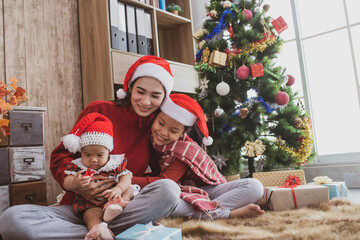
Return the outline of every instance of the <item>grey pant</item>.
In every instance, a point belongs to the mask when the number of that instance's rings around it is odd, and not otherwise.
[[[215,186],[206,186],[201,188],[209,194],[210,199],[218,202],[222,206],[212,211],[207,212],[211,215],[213,219],[220,218],[228,218],[231,210],[239,208],[247,205],[251,203],[256,203],[260,200],[263,195],[263,186],[261,182],[256,179],[252,178],[248,178],[246,179],[242,179],[229,182]],[[196,218],[209,219],[209,216],[203,212],[198,212],[193,209],[190,203],[187,202],[180,198],[176,210],[169,217],[189,217]]]
[[[28,204],[14,206],[9,208],[0,215],[0,233],[4,240],[23,240],[34,239],[38,240],[42,239],[46,240],[55,239],[83,239],[88,231],[83,220],[74,214],[73,207],[69,205],[55,206],[49,206],[29,205]],[[180,194],[180,189],[176,183],[171,180],[163,179],[154,182],[144,187],[136,197],[125,207],[123,212],[109,223],[109,227],[115,235],[137,223],[147,223],[151,221],[155,222],[169,215],[176,207]]]

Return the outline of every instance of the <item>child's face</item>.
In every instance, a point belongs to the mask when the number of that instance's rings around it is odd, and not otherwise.
[[[90,145],[83,147],[81,150],[81,156],[83,164],[87,167],[96,170],[100,169],[100,168],[106,164],[109,158],[109,151],[106,147],[99,145]]]
[[[141,117],[146,117],[148,116],[158,109],[161,104],[163,100],[165,95],[165,91],[163,85],[157,79],[150,77],[142,77],[137,79],[131,89],[131,104],[133,108],[137,115]]]
[[[184,132],[185,128],[184,125],[183,125],[162,112],[160,112],[157,116],[152,126],[151,130],[153,137],[154,142],[158,145],[162,146],[163,145],[172,143],[180,138]]]

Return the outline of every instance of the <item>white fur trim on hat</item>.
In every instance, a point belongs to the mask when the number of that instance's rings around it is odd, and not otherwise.
[[[206,138],[205,136],[202,141],[205,146],[209,146],[212,145],[213,141],[212,137],[211,138],[210,136]]]
[[[81,150],[81,140],[79,136],[73,134],[69,134],[61,138],[62,143],[63,142],[65,149],[66,149],[70,152],[75,154],[76,153]]]
[[[118,99],[125,99],[126,95],[126,91],[125,93],[124,91],[121,87],[116,93]]]
[[[101,145],[105,147],[111,152],[113,149],[113,137],[108,134],[99,132],[87,132],[83,134],[82,134],[80,138],[81,138],[81,144],[80,142],[81,148],[82,148],[89,145]]]
[[[133,73],[129,81],[128,85],[130,86],[131,83],[135,80],[140,77],[152,77],[160,81],[164,87],[166,92],[166,96],[168,96],[173,88],[174,80],[173,76],[165,69],[161,66],[153,63],[145,63],[138,66]]]
[[[166,97],[160,107],[161,111],[175,120],[185,126],[193,126],[196,121],[198,117],[193,114],[187,110],[174,103],[169,97]]]

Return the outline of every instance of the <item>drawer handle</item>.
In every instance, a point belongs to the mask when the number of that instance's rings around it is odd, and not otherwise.
[[[29,195],[25,195],[25,199],[32,202],[33,201],[36,199],[36,194],[27,194]]]
[[[23,162],[29,164],[30,166],[32,162],[33,163],[34,162],[34,158],[25,158],[24,157]]]
[[[30,130],[28,129],[32,127],[32,123],[21,123],[21,127],[25,128],[26,132],[28,130]]]

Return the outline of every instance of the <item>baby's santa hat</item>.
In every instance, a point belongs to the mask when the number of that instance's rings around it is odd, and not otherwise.
[[[110,120],[105,116],[101,114],[93,112],[89,114],[84,117],[77,123],[69,134],[61,138],[61,140],[68,151],[72,153],[76,153],[80,151],[84,147],[90,145],[100,145],[105,147],[111,152],[113,149],[113,126]]]
[[[170,117],[177,121],[185,126],[193,126],[197,119],[198,121],[197,125],[200,131],[205,136],[202,141],[205,146],[208,146],[212,144],[213,140],[209,135],[209,133],[206,122],[204,113],[201,107],[195,100],[188,96],[184,94],[170,94],[170,96],[164,99],[163,103],[160,107],[162,111]]]
[[[129,69],[125,77],[124,81],[123,88],[118,90],[116,94],[119,99],[123,99],[126,97],[126,93],[128,88],[132,82],[140,77],[152,77],[156,79],[161,82],[164,87],[166,92],[166,96],[168,96],[172,90],[174,82],[174,79],[168,62],[162,58],[150,55],[142,57],[135,62]]]

